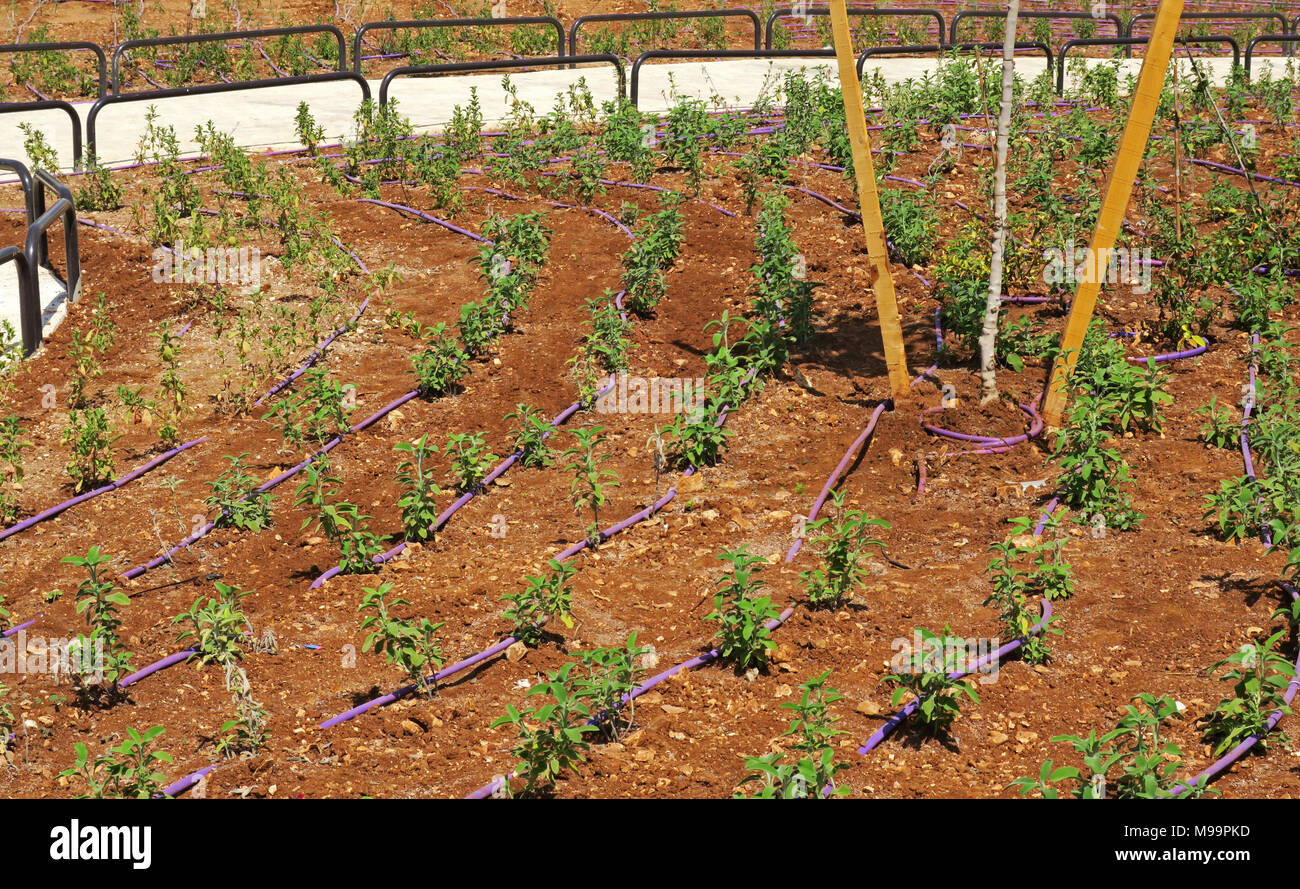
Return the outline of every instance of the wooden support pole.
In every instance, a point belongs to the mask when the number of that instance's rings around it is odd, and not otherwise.
[[[861,88],[857,75],[847,11],[846,0],[830,0],[830,9],[837,60],[857,182],[859,200],[868,253],[873,271],[875,299],[892,395],[897,403],[910,395],[910,381],[895,290],[891,272],[874,166],[866,123]]]
[[[1068,395],[1068,381],[1094,312],[1096,303],[1135,183],[1150,135],[1186,0],[1161,0],[1132,103],[1129,118],[1105,190],[1105,196],[1090,245],[1087,272],[1076,293],[1063,337],[1061,354],[1055,363],[1042,414],[1049,426],[1059,428]]]

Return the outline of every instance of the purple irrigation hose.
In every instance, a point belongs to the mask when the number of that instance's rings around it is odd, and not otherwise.
[[[1191,349],[1145,357],[1127,357],[1126,360],[1131,363],[1138,364],[1144,364],[1148,361],[1161,362],[1177,360],[1198,356],[1205,353],[1208,349],[1208,344],[1203,344],[1199,346]]]
[[[441,670],[432,676],[418,683],[411,684],[391,693],[375,698],[321,723],[321,729],[328,729],[361,715],[377,707],[388,705],[412,693],[420,687],[440,682],[504,652],[518,640],[513,635],[468,658]]]
[[[349,428],[347,432],[332,439],[315,453],[293,467],[254,489],[253,495],[267,492],[300,472],[314,461],[328,453],[340,444],[346,436],[360,431],[377,421],[387,414],[416,397],[418,390],[404,394],[363,421]],[[206,536],[216,527],[216,523],[210,521],[188,537],[159,556],[142,565],[126,570],[121,576],[125,579],[132,579],[169,562],[175,554]]]
[[[848,468],[855,456],[872,436],[881,416],[891,403],[885,401],[874,410],[865,429],[851,445],[829,477],[808,513],[807,522],[815,521],[828,496]],[[720,657],[720,650],[716,648],[678,664],[644,681],[630,692],[624,695],[619,706],[624,706],[675,675],[712,663]],[[501,789],[507,779],[503,777],[494,780],[470,794],[466,799],[484,799],[492,796]],[[794,607],[788,607],[776,618],[767,622],[765,626],[771,632],[779,628],[794,614]],[[801,537],[790,548],[783,559],[787,562],[792,562],[804,543]]]
[[[94,490],[77,496],[28,518],[0,532],[0,541],[25,531],[75,506],[106,493],[117,490],[134,480],[175,457],[184,451],[207,441],[207,436],[181,445],[156,457],[119,479]]]
[[[152,664],[128,676],[119,683],[119,688],[124,688],[134,684],[155,673],[174,665],[185,661],[198,653],[198,649],[187,649],[167,656]]]
[[[445,220],[435,217],[413,208],[403,205],[370,198],[358,198],[356,202],[372,204],[412,215],[445,228],[451,231],[468,237],[480,243],[492,245],[492,241],[479,235],[457,226]]]
[[[32,626],[36,623],[36,619],[32,619],[10,628],[0,633],[0,638],[8,638]]]
[[[1047,599],[1040,599],[1042,615],[1038,624],[1033,627],[1026,636],[1008,643],[997,650],[981,658],[968,670],[958,670],[948,674],[949,679],[958,680],[964,678],[990,664],[996,663],[1022,646],[1029,637],[1038,635],[1044,630],[1052,616],[1052,605]],[[889,718],[858,750],[859,754],[866,755],[881,743],[905,720],[920,707],[922,699],[916,698]]]
[[[253,407],[257,407],[261,405],[269,398],[274,396],[300,378],[310,369],[329,346],[340,336],[355,325],[368,306],[370,298],[366,297],[362,302],[353,317],[342,325],[313,350],[304,363],[296,370],[287,377],[276,384],[254,402]]]

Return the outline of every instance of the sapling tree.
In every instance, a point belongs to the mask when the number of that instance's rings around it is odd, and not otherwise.
[[[988,404],[998,398],[996,371],[998,326],[1002,306],[1003,266],[1009,234],[1007,202],[1007,165],[1009,138],[1014,100],[1015,51],[1019,6],[1019,0],[1008,0],[1003,50],[1002,90],[997,130],[994,177],[994,236],[988,294],[980,340],[982,396],[981,403]]]

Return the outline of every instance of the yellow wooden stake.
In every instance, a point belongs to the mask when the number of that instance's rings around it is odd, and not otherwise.
[[[857,75],[845,0],[830,0],[830,11],[840,79],[857,181],[860,206],[868,253],[873,270],[875,296],[891,390],[895,401],[906,399],[911,391],[900,319],[885,236],[860,84]]]
[[[1047,425],[1060,427],[1068,392],[1068,381],[1090,323],[1101,288],[1150,135],[1186,0],[1161,0],[1132,103],[1129,117],[1105,191],[1105,196],[1091,242],[1086,273],[1077,290],[1062,341],[1062,353],[1055,363],[1043,411]]]

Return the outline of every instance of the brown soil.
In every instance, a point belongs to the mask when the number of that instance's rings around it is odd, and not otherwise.
[[[582,533],[562,470],[517,469],[458,514],[434,544],[414,548],[375,577],[341,576],[317,591],[308,586],[338,555],[304,531],[290,481],[275,492],[275,526],[259,535],[220,530],[178,555],[173,564],[127,584],[124,636],[140,667],[177,649],[172,618],[209,590],[212,575],[254,591],[244,605],[256,631],[273,630],[281,651],[245,658],[255,697],[271,712],[271,741],[260,755],[222,764],[206,787],[209,796],[462,796],[512,767],[510,732],[488,726],[534,682],[584,648],[619,643],[633,630],[666,667],[710,648],[714,625],[704,622],[722,551],[742,545],[774,562],[765,574],[778,603],[799,602],[798,573],[816,563],[808,549],[791,566],[780,563],[794,525],[888,389],[859,229],[815,200],[792,193],[795,235],[819,288],[817,333],[793,361],[799,372],[771,380],[728,420],[735,435],[722,465],[702,472],[660,515],[577,560],[575,627],[515,660],[499,657],[443,686],[434,698],[408,700],[324,732],[318,722],[402,683],[398,672],[358,648],[361,588],[389,581],[415,614],[446,623],[441,640],[450,658],[469,656],[505,635],[501,597]],[[891,522],[880,534],[901,569],[876,558],[867,587],[840,611],[798,610],[780,632],[775,666],[751,679],[711,666],[665,684],[637,702],[635,730],[618,743],[593,746],[589,763],[557,789],[561,796],[728,796],[745,772],[743,758],[772,750],[800,681],[829,669],[839,690],[847,784],[863,797],[1007,796],[1006,783],[1070,753],[1050,737],[1108,729],[1135,693],[1174,694],[1188,709],[1171,734],[1197,769],[1211,761],[1195,726],[1227,690],[1205,670],[1268,625],[1284,560],[1254,543],[1221,543],[1202,519],[1204,495],[1241,470],[1239,455],[1200,444],[1198,406],[1236,401],[1244,375],[1242,334],[1216,326],[1208,355],[1173,366],[1165,432],[1120,441],[1135,474],[1134,505],[1148,516],[1138,530],[1094,540],[1085,526],[1069,526],[1077,592],[1058,606],[1064,637],[1052,637],[1053,661],[1036,669],[1012,660],[942,741],[904,730],[866,758],[854,751],[892,711],[882,679],[895,641],[922,627],[982,638],[998,634],[996,617],[983,603],[988,546],[1005,538],[1008,518],[1034,514],[1049,495],[1012,484],[1052,476],[1041,441],[989,458],[939,458],[945,443],[921,431],[917,410],[937,404],[938,389],[922,383],[916,402],[887,414],[843,485],[849,505]],[[160,371],[152,338],[162,321],[195,323],[181,345],[190,400],[182,434],[210,440],[129,486],[0,545],[7,603],[16,621],[38,618],[33,635],[66,637],[82,627],[70,594],[47,604],[50,589],[72,590],[82,577],[59,559],[100,545],[121,569],[147,560],[188,532],[227,456],[242,453],[264,479],[297,462],[259,411],[231,411],[225,377],[238,367],[214,334],[220,313],[203,294],[151,283],[151,248],[142,237],[82,229],[83,292],[105,292],[120,330],[90,399],[105,404],[120,383],[155,391]],[[508,412],[529,401],[551,417],[574,399],[565,362],[581,338],[584,300],[617,283],[626,237],[592,213],[549,210],[554,250],[528,310],[452,398],[413,401],[336,449],[331,462],[349,496],[387,533],[399,528],[393,445],[428,434],[481,430],[497,455],[512,449]],[[459,305],[482,294],[469,239],[380,207],[349,201],[319,183],[308,165],[287,161],[309,203],[373,269],[392,263],[401,276],[328,354],[335,378],[358,386],[358,419],[409,390],[415,340],[384,322],[388,311],[412,312],[422,324],[454,321]],[[214,761],[212,741],[231,709],[218,671],[179,665],[138,683],[125,703],[106,710],[80,710],[45,676],[14,677],[15,713],[38,724],[17,739],[5,791],[14,796],[72,796],[80,786],[59,777],[80,741],[99,752],[130,728],[164,724],[175,777]],[[749,306],[754,225],[695,202],[685,204],[687,244],[656,317],[635,325],[631,372],[645,376],[703,376],[707,321]],[[90,323],[85,301],[37,358],[20,369],[13,403],[30,442],[23,505],[32,512],[66,498],[62,411],[42,406],[44,383],[65,391],[71,337]],[[604,424],[620,485],[603,516],[622,517],[647,504],[672,481],[656,478],[647,441],[664,417],[579,414],[570,424]],[[1226,797],[1289,797],[1300,793],[1300,772],[1286,744],[1238,765],[1215,786]],[[1023,432],[1025,419],[1010,405],[974,410],[979,381],[966,363],[940,370],[963,404],[941,416],[950,429],[999,435]],[[933,301],[915,274],[895,265],[911,364],[934,362]],[[117,466],[134,467],[158,450],[155,420],[124,417]],[[534,193],[522,204],[471,192],[456,222],[475,230],[490,213],[546,208]],[[1117,329],[1136,329],[1155,318],[1149,301],[1120,289],[1101,308]],[[797,184],[851,204],[852,185],[832,171],[796,166]],[[1026,403],[1043,388],[1043,368],[999,376],[1008,399]],[[717,167],[700,197],[742,213],[736,180]],[[276,281],[275,300],[293,308],[320,294],[314,283]],[[369,290],[357,276],[318,333],[331,329]],[[614,187],[598,204],[612,211],[625,201],[653,210],[650,192]],[[386,185],[385,197],[434,212],[422,190]],[[955,194],[978,190],[971,156],[953,176]],[[138,233],[129,209],[88,217]],[[898,174],[919,177],[929,162],[927,152],[907,157]],[[127,174],[129,207],[148,182],[148,170]],[[928,460],[928,492],[916,495],[916,460]],[[1215,178],[1201,170],[1190,187],[1203,192]],[[508,522],[504,539],[490,533],[498,515]],[[1037,311],[1059,331],[1059,310]],[[673,173],[654,182],[679,187]]]

